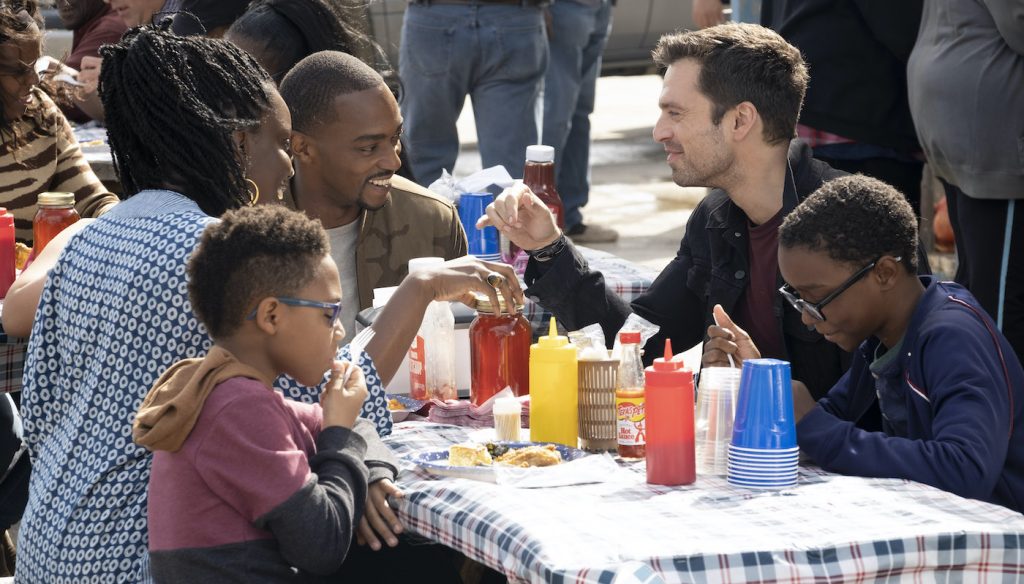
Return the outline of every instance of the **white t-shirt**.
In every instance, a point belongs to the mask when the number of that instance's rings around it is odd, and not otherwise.
[[[328,235],[331,248],[331,255],[339,269],[342,292],[342,312],[341,321],[344,327],[346,334],[342,342],[347,343],[354,337],[355,329],[355,319],[360,307],[356,266],[356,248],[361,220],[357,219],[346,225],[326,230]]]

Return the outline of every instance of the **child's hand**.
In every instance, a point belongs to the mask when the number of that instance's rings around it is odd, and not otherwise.
[[[321,395],[320,400],[323,410],[323,427],[336,426],[352,428],[361,410],[363,403],[368,395],[368,390],[361,369],[356,365],[342,361],[335,361],[332,367],[331,375]],[[355,368],[349,378],[347,383],[343,385],[342,380],[345,375],[345,371],[353,367]]]

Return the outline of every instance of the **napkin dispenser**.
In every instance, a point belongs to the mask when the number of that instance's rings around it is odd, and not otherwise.
[[[469,336],[469,328],[477,313],[460,302],[451,302],[451,308],[455,318],[455,337],[454,341],[455,363],[455,379],[460,398],[468,396],[471,383],[471,370]],[[408,394],[410,390],[410,378],[407,358],[405,358],[390,383],[386,387],[387,393],[400,394]],[[355,327],[357,333],[367,327],[371,326],[382,308],[375,307],[363,310],[357,315]]]

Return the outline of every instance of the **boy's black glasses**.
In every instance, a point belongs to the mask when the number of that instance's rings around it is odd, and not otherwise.
[[[881,256],[859,270],[832,292],[819,302],[813,304],[799,297],[795,290],[788,284],[784,284],[779,290],[780,294],[797,310],[810,316],[814,319],[820,321],[826,321],[825,315],[820,311],[828,304],[870,272],[884,256]],[[902,257],[896,257],[895,261],[900,262]]]
[[[327,303],[297,298],[278,296],[277,300],[284,304],[292,306],[317,308],[332,311],[330,315],[332,326],[335,324],[341,315],[342,307],[342,303]],[[258,308],[257,306],[245,319],[255,319]]]

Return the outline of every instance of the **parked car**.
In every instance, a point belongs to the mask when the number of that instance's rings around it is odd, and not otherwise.
[[[613,25],[603,62],[603,74],[635,73],[650,70],[652,66],[650,53],[659,38],[664,34],[675,30],[692,28],[691,10],[692,0],[618,0],[613,13]],[[407,0],[371,0],[369,6],[369,25],[371,33],[387,53],[393,64],[397,66],[402,20]],[[62,29],[62,24],[52,1],[44,2],[42,11],[46,22],[46,31],[45,53],[60,59],[70,50],[71,32]]]

